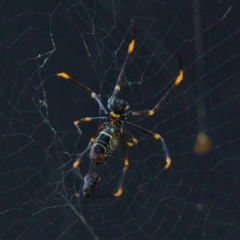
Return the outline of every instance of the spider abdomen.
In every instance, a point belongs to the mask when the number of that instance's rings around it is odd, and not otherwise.
[[[99,133],[97,138],[95,140],[91,148],[89,156],[91,161],[96,165],[102,164],[112,153],[115,150],[119,143],[119,130],[115,128],[109,127],[107,127]]]

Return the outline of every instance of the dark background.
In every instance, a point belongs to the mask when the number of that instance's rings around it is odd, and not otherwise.
[[[239,125],[239,111],[240,89],[239,79],[240,45],[240,2],[231,0],[213,1],[182,0],[144,1],[19,1],[2,1],[0,7],[0,171],[0,239],[134,239],[202,239],[206,240],[239,239],[240,230],[239,175],[240,170]],[[64,71],[91,88],[100,96],[105,105],[114,87],[132,35],[132,23],[137,30],[136,48],[126,70],[126,77],[119,96],[129,102],[131,109],[140,110],[151,109],[170,87],[179,72],[176,53],[181,54],[185,76],[184,80],[161,110],[154,116],[128,119],[132,122],[162,135],[171,153],[172,164],[169,170],[162,171],[165,163],[161,144],[143,133],[133,129],[127,128],[139,141],[138,147],[128,149],[130,164],[124,183],[124,192],[120,198],[100,198],[84,199],[81,194],[82,181],[74,175],[71,168],[79,153],[85,149],[90,138],[98,126],[98,122],[85,123],[80,126],[84,134],[80,137],[72,122],[80,118],[100,115],[99,107],[85,91],[66,81],[55,77],[39,84],[53,74]],[[102,170],[102,180],[97,193],[109,193],[115,189],[122,170],[123,148],[119,147]],[[205,154],[194,151],[197,135],[204,131],[211,143]],[[83,176],[87,173],[90,163],[86,155],[81,166]]]

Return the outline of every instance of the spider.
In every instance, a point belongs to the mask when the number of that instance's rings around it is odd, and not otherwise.
[[[157,112],[173,91],[181,82],[183,79],[183,73],[181,59],[178,54],[179,66],[179,74],[171,87],[163,97],[152,110],[138,111],[129,111],[129,104],[125,101],[116,97],[120,91],[126,65],[129,60],[131,55],[134,51],[136,39],[136,30],[133,26],[134,32],[131,42],[129,44],[126,57],[117,79],[115,87],[112,94],[108,100],[108,109],[105,108],[97,94],[89,88],[76,80],[64,72],[60,72],[48,78],[55,76],[60,77],[77,85],[87,91],[91,97],[97,102],[106,115],[107,116],[90,117],[86,117],[74,122],[78,130],[81,135],[81,131],[78,125],[84,122],[89,122],[93,120],[103,120],[102,125],[97,130],[94,136],[90,140],[86,149],[80,154],[78,159],[73,163],[73,169],[79,178],[83,179],[84,183],[82,189],[84,197],[120,197],[123,192],[123,184],[124,178],[129,166],[129,161],[126,150],[126,145],[130,147],[137,145],[138,140],[131,135],[125,128],[124,125],[132,127],[148,134],[156,140],[160,140],[163,148],[166,163],[163,169],[168,169],[171,164],[171,160],[169,152],[164,140],[158,133],[153,132],[127,121],[127,116],[152,116]],[[124,165],[117,190],[111,194],[102,196],[98,195],[95,195],[95,191],[100,181],[100,178],[97,173],[90,172],[83,178],[79,169],[82,157],[89,151],[89,157],[93,164],[93,165],[98,166],[104,163],[112,154],[121,141],[124,156],[123,161],[123,165]],[[123,131],[130,137],[130,141],[123,140]]]

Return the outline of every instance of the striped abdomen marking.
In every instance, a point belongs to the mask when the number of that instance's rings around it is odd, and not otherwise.
[[[103,163],[106,158],[106,157],[110,156],[113,151],[114,151],[118,144],[119,143],[118,130],[110,128],[105,128],[107,129],[102,130],[99,134],[91,148],[89,156],[90,158],[96,166],[97,165]]]

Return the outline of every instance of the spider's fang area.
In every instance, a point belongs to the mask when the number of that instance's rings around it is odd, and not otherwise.
[[[116,114],[112,112],[110,114],[110,119],[111,123],[115,123],[116,121],[120,119],[120,114]]]
[[[120,114],[116,114],[112,112],[110,114],[111,118],[115,119],[119,119],[120,118]]]

